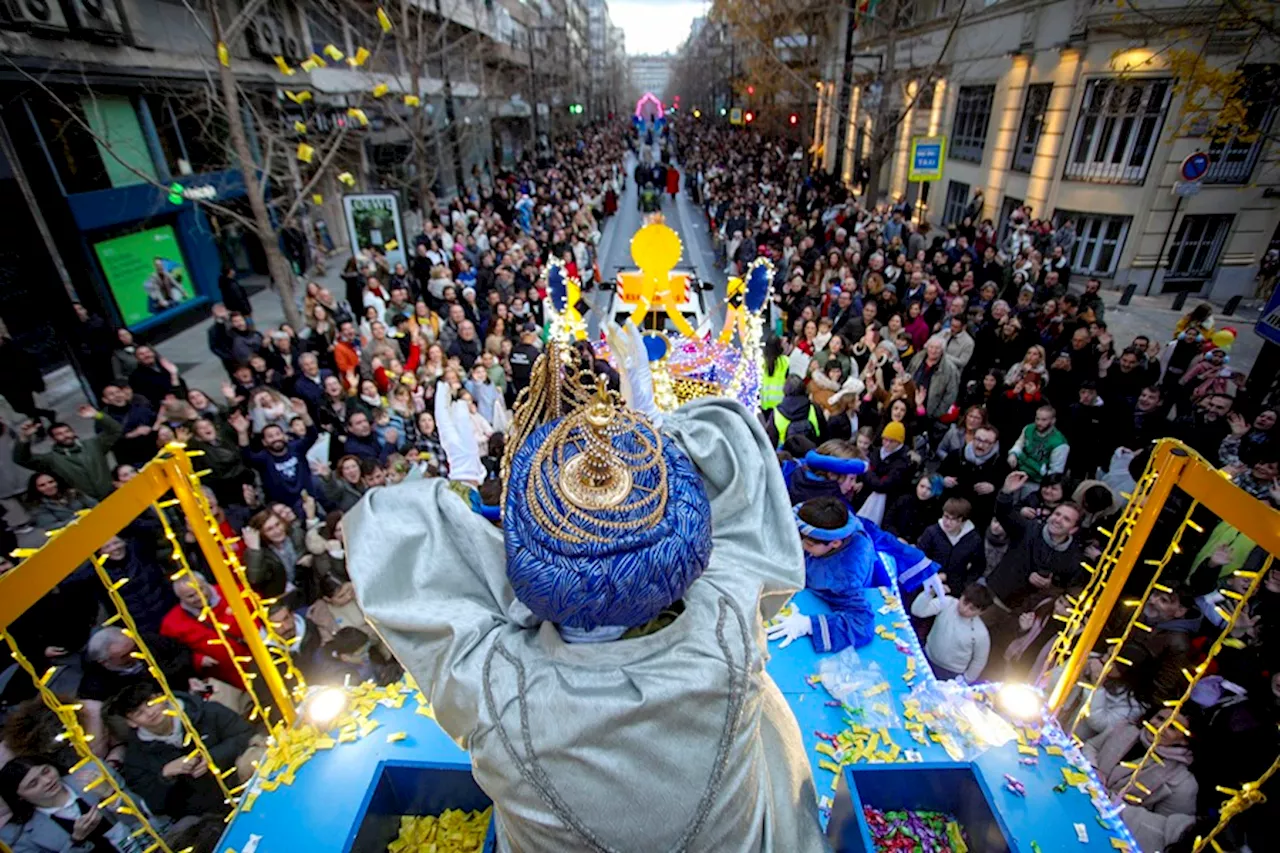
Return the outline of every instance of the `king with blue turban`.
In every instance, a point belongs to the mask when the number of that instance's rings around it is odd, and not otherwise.
[[[595,377],[580,372],[571,353],[551,342],[516,407],[505,458],[501,529],[486,521],[440,479],[371,490],[344,520],[349,570],[365,613],[428,696],[439,725],[471,754],[474,778],[492,799],[499,851],[719,851],[807,853],[826,849],[817,818],[812,779],[797,722],[765,669],[766,643],[762,626],[804,582],[804,558],[783,479],[768,439],[750,413],[736,400],[704,397],[664,416],[654,407],[642,342],[633,326],[610,343],[624,378],[625,405]]]

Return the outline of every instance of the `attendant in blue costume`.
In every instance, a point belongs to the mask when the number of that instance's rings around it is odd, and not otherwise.
[[[874,632],[874,614],[866,599],[866,588],[892,585],[878,551],[892,557],[898,567],[897,586],[903,592],[913,591],[938,572],[938,566],[917,549],[902,543],[855,515],[847,503],[835,496],[810,499],[793,509],[805,556],[806,586],[835,612],[813,616],[796,613],[781,619],[769,629],[769,640],[782,639],[782,648],[801,636],[810,636],[817,652],[837,652],[849,646],[860,647],[869,642]]]
[[[793,505],[818,497],[835,497],[851,502],[861,485],[857,477],[867,470],[866,460],[858,458],[858,452],[854,443],[843,439],[831,439],[805,455],[802,460],[783,463],[783,474],[787,482],[788,494]]]

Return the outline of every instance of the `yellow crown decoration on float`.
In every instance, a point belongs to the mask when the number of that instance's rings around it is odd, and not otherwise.
[[[620,272],[617,277],[617,293],[626,304],[635,306],[628,318],[643,330],[650,312],[663,312],[673,331],[647,331],[644,336],[653,379],[655,402],[662,411],[670,411],[691,400],[707,396],[729,396],[754,411],[758,407],[763,358],[764,312],[768,301],[774,269],[768,259],[760,258],[750,264],[744,276],[728,279],[725,322],[718,335],[708,335],[705,329],[694,329],[681,309],[689,297],[690,275],[676,270],[683,248],[678,234],[666,224],[661,214],[655,214],[633,235],[629,249],[638,269]],[[579,281],[567,275],[563,266],[552,258],[544,274],[550,338],[562,344],[587,339]],[[611,360],[605,341],[593,344],[597,356]]]

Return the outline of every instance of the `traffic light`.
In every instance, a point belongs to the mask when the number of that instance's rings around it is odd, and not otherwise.
[[[750,95],[754,95],[755,91],[755,87],[752,85],[748,85],[747,90],[747,94]]]
[[[789,124],[793,126],[798,125],[799,116],[795,113],[791,113],[789,116]]]
[[[568,108],[569,114],[579,115],[584,112],[584,106],[581,104],[571,104]]]
[[[695,108],[693,112],[693,117],[696,119],[700,119],[702,114],[700,109]]]
[[[745,123],[750,123],[754,120],[755,116],[752,111],[747,111],[744,116]]]
[[[727,109],[723,107],[722,106],[719,111],[720,116],[725,116],[727,113]]]

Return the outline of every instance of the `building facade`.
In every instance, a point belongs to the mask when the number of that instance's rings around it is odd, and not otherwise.
[[[649,92],[664,100],[669,96],[667,91],[673,69],[673,57],[667,54],[660,55],[634,55],[629,58],[630,80],[637,96]]]
[[[158,336],[219,300],[218,275],[228,267],[249,278],[267,273],[262,247],[236,216],[249,214],[243,179],[228,148],[225,118],[212,105],[218,57],[210,37],[209,8],[161,0],[122,0],[105,4],[11,3],[0,7],[0,50],[13,64],[0,69],[0,191],[17,224],[0,233],[0,317],[23,346],[49,364],[60,360],[76,301],[142,335]],[[228,41],[227,54],[245,102],[243,114],[255,158],[261,162],[270,134],[305,126],[276,150],[288,150],[355,122],[347,111],[358,105],[369,123],[351,129],[331,165],[305,193],[300,217],[322,245],[346,248],[343,194],[384,188],[400,194],[402,211],[418,206],[418,165],[431,169],[423,185],[442,198],[456,190],[453,148],[468,182],[488,179],[494,169],[524,156],[532,136],[535,48],[529,33],[538,26],[539,11],[518,0],[427,0],[410,7],[424,18],[425,42],[412,42],[413,29],[398,21],[384,38],[373,14],[336,13],[331,5],[270,0]],[[147,283],[157,264],[181,280],[181,291],[159,296]],[[432,142],[426,158],[406,157],[413,133]],[[221,21],[231,22],[244,5],[241,0],[220,0]],[[289,156],[274,158],[268,191],[283,191],[278,175]],[[297,68],[311,56],[328,60],[303,74]],[[365,45],[374,48],[357,68],[351,61]],[[216,202],[221,213],[200,202]]]
[[[903,196],[913,200],[935,226],[954,223],[976,190],[984,191],[984,213],[1005,233],[1010,211],[1029,204],[1032,217],[1073,222],[1079,237],[1069,257],[1075,274],[1099,277],[1118,287],[1136,283],[1139,293],[1182,291],[1221,298],[1252,293],[1259,258],[1276,243],[1280,212],[1280,150],[1269,136],[1279,101],[1276,43],[1236,32],[1211,35],[1215,5],[1166,0],[1158,3],[1164,23],[1153,33],[1152,16],[1094,0],[1010,0],[960,9],[953,0],[916,3],[893,35],[876,26],[859,26],[852,47],[856,80],[841,104],[842,44],[831,49],[826,79],[819,81],[824,106],[815,125],[822,165],[852,184],[870,155],[876,120],[901,115],[878,186],[865,190],[872,199]],[[1201,55],[1211,67],[1243,70],[1248,83],[1243,92],[1250,125],[1264,132],[1215,140],[1206,137],[1206,121],[1194,121],[1170,63],[1184,51]],[[926,185],[908,181],[912,137],[946,136],[942,179]],[[1202,180],[1187,182],[1180,173],[1184,159],[1199,151],[1212,162]],[[881,85],[871,71],[891,53],[895,59],[889,85]],[[958,13],[961,17],[944,55],[942,49]]]

